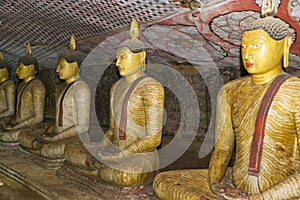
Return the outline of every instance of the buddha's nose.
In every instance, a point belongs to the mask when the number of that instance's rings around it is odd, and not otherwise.
[[[247,60],[250,58],[250,54],[248,49],[246,47],[244,55],[244,59]]]
[[[117,59],[116,66],[119,66],[120,62],[119,59]]]

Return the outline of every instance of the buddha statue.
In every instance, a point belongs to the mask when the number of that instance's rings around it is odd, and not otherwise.
[[[14,118],[4,125],[4,130],[0,132],[0,141],[3,143],[18,143],[18,135],[29,132],[36,128],[41,126],[44,119],[44,109],[46,92],[44,84],[38,79],[36,75],[38,70],[38,63],[36,58],[32,56],[32,52],[31,47],[29,42],[27,48],[27,55],[20,58],[18,62],[16,73],[18,75],[19,79],[23,80],[20,84],[17,93],[16,113]]]
[[[12,117],[15,113],[15,107],[16,91],[16,87],[14,81],[10,80],[9,77],[9,73],[8,68],[3,58],[3,55],[0,51],[0,124],[2,124],[9,121],[7,120]]]
[[[79,140],[79,134],[82,134],[88,131],[90,118],[90,90],[87,84],[82,80],[80,78],[78,74],[81,63],[81,56],[76,50],[76,44],[74,36],[72,34],[70,41],[70,49],[61,53],[59,56],[58,63],[56,71],[60,79],[65,81],[57,88],[55,96],[56,98],[56,108],[55,122],[50,124],[44,132],[37,134],[34,133],[20,136],[20,146],[27,151],[36,155],[49,159],[64,159],[65,150],[69,144],[74,142],[75,140]]]
[[[73,143],[67,148],[65,156],[68,163],[79,173],[93,178],[99,178],[109,184],[129,187],[145,185],[152,181],[154,176],[154,171],[158,169],[159,161],[158,154],[156,148],[161,143],[163,119],[164,97],[164,89],[160,83],[145,74],[146,66],[146,53],[144,45],[139,39],[139,30],[137,20],[133,18],[130,32],[131,38],[121,43],[117,51],[117,60],[116,64],[122,78],[112,85],[110,96],[110,126],[102,140],[96,156],[90,156],[88,150],[84,148],[82,143],[77,144]]]
[[[266,199],[279,200],[300,198],[300,128],[300,79],[284,72],[283,68],[288,66],[289,49],[292,41],[289,35],[288,25],[278,18],[274,17],[277,7],[275,6],[277,2],[273,1],[263,1],[262,12],[263,17],[247,25],[245,31],[242,36],[241,49],[243,65],[250,75],[232,81],[224,85],[220,90],[218,96],[216,126],[216,141],[214,151],[211,158],[209,169],[182,170],[163,172],[156,176],[153,185],[155,193],[162,199],[181,199]],[[233,153],[235,145],[235,157],[232,168],[228,166]]]

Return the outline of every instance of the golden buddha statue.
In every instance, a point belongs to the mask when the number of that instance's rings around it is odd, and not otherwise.
[[[38,63],[36,58],[32,56],[32,52],[31,47],[29,42],[27,48],[27,55],[19,59],[16,74],[18,75],[19,79],[23,80],[19,86],[17,93],[16,116],[11,120],[3,126],[5,130],[0,132],[0,141],[3,143],[17,143],[19,134],[26,133],[31,130],[35,128],[40,126],[44,119],[44,109],[46,92],[44,84],[35,76],[38,70]]]
[[[16,90],[15,82],[9,79],[9,74],[7,66],[3,59],[3,55],[0,51],[0,119],[0,123],[5,123],[9,117],[13,116],[15,113],[15,106]]]
[[[56,71],[60,79],[65,81],[56,89],[56,111],[55,122],[49,125],[45,132],[38,134],[33,134],[21,135],[19,139],[22,148],[30,152],[44,157],[50,159],[64,159],[64,153],[67,146],[75,140],[80,140],[78,135],[87,132],[89,128],[90,114],[90,90],[87,84],[79,78],[78,72],[82,61],[79,52],[75,51],[76,45],[74,36],[72,35],[70,42],[70,49],[60,54]]]
[[[216,140],[215,147],[208,170],[183,170],[164,172],[156,176],[153,185],[156,195],[162,199],[190,199],[265,199],[279,200],[300,198],[300,139],[300,79],[284,72],[282,68],[288,66],[289,49],[292,41],[289,35],[288,25],[280,19],[272,17],[276,14],[276,1],[264,1],[262,9],[263,18],[256,20],[248,25],[242,37],[242,60],[245,68],[250,75],[227,83],[218,93],[216,128]],[[232,168],[228,167],[232,154],[235,146],[235,159]]]
[[[152,181],[154,176],[154,171],[158,169],[159,162],[158,155],[156,148],[161,143],[163,119],[164,97],[164,89],[160,83],[145,74],[146,66],[146,52],[143,43],[138,39],[139,33],[138,22],[134,18],[131,25],[131,39],[126,40],[120,44],[117,53],[117,60],[116,64],[120,74],[123,77],[112,86],[110,98],[110,127],[101,142],[100,149],[97,153],[97,157],[98,161],[89,154],[82,144],[72,144],[67,148],[65,156],[69,164],[76,168],[76,172],[92,177],[99,178],[110,184],[121,186],[137,186],[144,185]]]

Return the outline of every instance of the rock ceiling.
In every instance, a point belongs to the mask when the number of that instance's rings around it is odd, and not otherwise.
[[[128,31],[132,17],[136,17],[141,25],[141,38],[150,50],[167,53],[177,59],[185,61],[202,66],[207,65],[240,66],[239,58],[240,54],[239,48],[241,34],[245,25],[259,17],[260,13],[261,0],[200,0],[190,0],[184,1],[170,0],[43,0],[1,0],[0,5],[0,37],[1,49],[7,62],[15,67],[17,59],[25,54],[26,49],[24,45],[27,41],[31,41],[33,48],[33,53],[46,68],[55,66],[58,52],[63,48],[67,47],[71,33],[75,35],[78,49],[86,55],[96,47],[101,46],[103,51],[98,52],[100,57],[108,56],[109,60],[115,53],[118,43],[129,37]],[[287,22],[294,42],[291,48],[291,66],[297,68],[300,62],[300,41],[299,37],[300,29],[300,0],[278,0],[279,7],[277,16]]]

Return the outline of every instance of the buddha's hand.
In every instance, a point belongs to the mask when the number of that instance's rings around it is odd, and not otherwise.
[[[259,193],[251,195],[252,196],[248,199],[253,200],[264,200],[265,199],[262,195],[261,193]]]
[[[50,143],[56,142],[60,139],[56,136],[58,135],[48,134],[44,133],[41,138],[43,139],[41,140],[45,141],[43,142]]]
[[[111,152],[104,151],[100,151],[98,154],[98,155],[100,158],[100,160],[111,162],[117,162],[125,159],[124,153],[122,151],[120,152],[115,153]]]
[[[244,192],[237,188],[229,184],[219,183],[212,183],[211,186],[212,191],[219,197],[223,199],[234,200],[245,200],[250,199],[250,195],[245,192]]]
[[[10,120],[9,120],[8,124],[13,125],[17,124],[16,123],[16,118],[14,117]]]
[[[42,139],[35,139],[33,142],[32,147],[33,145],[33,149],[41,149],[45,143]]]
[[[6,130],[13,130],[16,128],[14,126],[16,125],[12,124],[8,123],[10,124],[5,124],[3,128]]]

